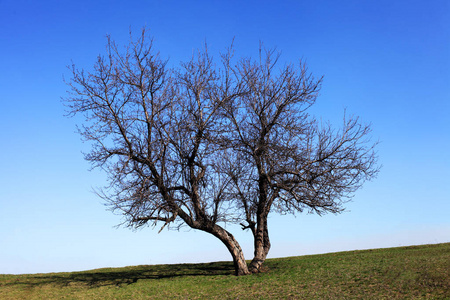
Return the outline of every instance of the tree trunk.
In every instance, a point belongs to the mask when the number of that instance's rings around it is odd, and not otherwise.
[[[267,222],[268,214],[270,210],[267,206],[268,204],[268,197],[267,193],[268,189],[268,178],[263,169],[260,156],[255,157],[256,163],[258,167],[259,177],[258,183],[259,187],[259,199],[258,206],[256,214],[256,229],[254,233],[254,257],[252,261],[249,266],[249,271],[252,273],[256,273],[260,272],[262,266],[265,260],[270,249],[270,242],[268,232]]]
[[[266,259],[266,258],[271,246],[269,237],[268,233],[267,220],[267,216],[264,215],[259,217],[258,218],[256,233],[254,240],[254,257],[251,262],[249,266],[249,271],[252,273],[257,273],[261,271],[261,268]]]
[[[239,276],[251,274],[248,269],[247,264],[245,260],[244,254],[238,242],[231,233],[227,231],[222,227],[207,220],[203,220],[203,222],[195,221],[187,214],[181,209],[178,209],[178,214],[191,228],[203,231],[211,234],[218,238],[225,245],[232,256],[235,270],[235,275]]]
[[[211,233],[222,241],[225,245],[229,251],[233,259],[234,266],[235,270],[235,275],[238,276],[251,274],[248,268],[247,264],[245,260],[244,254],[239,244],[232,234],[227,231],[218,225],[214,225],[213,231]]]

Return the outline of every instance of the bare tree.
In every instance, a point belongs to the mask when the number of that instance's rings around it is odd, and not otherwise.
[[[342,131],[334,131],[329,125],[322,127],[305,112],[315,102],[321,81],[313,78],[301,63],[299,68],[288,65],[276,71],[277,55],[270,51],[256,63],[247,58],[232,64],[232,48],[223,54],[219,65],[215,65],[206,47],[177,68],[169,68],[167,61],[161,59],[143,30],[142,35],[136,40],[131,39],[130,44],[122,52],[108,36],[107,56],[99,56],[92,72],[87,72],[71,67],[72,75],[69,96],[64,99],[70,115],[83,114],[86,122],[78,130],[85,140],[92,142],[92,150],[84,156],[93,166],[103,168],[108,174],[109,185],[98,193],[112,209],[124,215],[124,225],[134,228],[162,223],[162,227],[177,228],[184,225],[212,234],[224,243],[233,258],[236,275],[244,275],[259,271],[270,249],[267,219],[270,212],[290,213],[301,212],[306,208],[320,214],[327,212],[337,213],[343,210],[342,205],[363,182],[377,174],[376,159],[372,144],[366,139],[371,128],[359,125],[357,119],[345,119]],[[248,267],[238,241],[222,226],[226,222],[241,224],[244,229],[250,229],[254,238],[254,258]]]
[[[215,152],[218,148],[213,139],[221,130],[222,123],[218,118],[218,108],[240,93],[238,84],[231,88],[227,73],[217,74],[206,49],[176,71],[167,67],[167,61],[161,60],[144,32],[137,41],[131,41],[127,49],[122,54],[115,43],[108,38],[106,57],[99,56],[93,72],[87,73],[72,66],[71,93],[65,100],[70,114],[85,114],[86,121],[79,131],[83,138],[93,143],[92,151],[85,156],[94,166],[104,168],[109,176],[109,187],[100,193],[113,210],[121,212],[125,217],[125,225],[135,227],[162,222],[164,226],[172,224],[184,225],[210,233],[223,242],[232,255],[237,275],[249,274],[242,250],[233,235],[217,224],[228,219],[228,212],[233,205],[222,193],[228,181],[221,174],[217,174],[213,166]]]
[[[228,167],[224,169],[234,184],[229,191],[240,204],[243,211],[242,229],[250,229],[254,237],[254,257],[249,267],[250,272],[258,272],[266,258],[271,246],[268,231],[268,214],[273,211],[283,214],[301,212],[306,209],[320,215],[327,212],[338,213],[344,210],[343,205],[365,181],[374,177],[378,171],[374,149],[376,143],[371,143],[369,138],[370,126],[360,124],[357,118],[344,118],[343,126],[340,132],[335,130],[328,124],[322,125],[306,112],[315,102],[323,79],[316,80],[308,71],[304,63],[300,62],[298,66],[288,65],[276,70],[279,54],[274,52],[260,49],[260,60],[242,59],[235,68],[245,92],[224,107],[230,130],[222,142],[231,146],[234,152],[233,159],[228,160]]]

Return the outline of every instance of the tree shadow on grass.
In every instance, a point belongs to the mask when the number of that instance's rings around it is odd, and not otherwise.
[[[19,276],[14,279],[0,285],[10,285],[23,285],[29,288],[47,285],[51,285],[61,287],[86,287],[93,288],[103,286],[116,286],[129,285],[135,283],[139,280],[158,280],[168,278],[196,276],[234,275],[234,268],[232,262],[213,262],[215,263],[195,264],[159,265],[142,266],[119,268],[107,268],[88,271],[67,273],[58,273],[27,275]]]

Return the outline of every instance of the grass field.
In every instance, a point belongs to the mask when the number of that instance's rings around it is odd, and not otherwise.
[[[201,264],[158,265],[100,269],[81,272],[20,275],[0,275],[0,299],[450,299],[450,243],[441,244],[346,252],[266,260],[267,270],[263,273],[240,277],[234,276],[232,262],[220,262]]]

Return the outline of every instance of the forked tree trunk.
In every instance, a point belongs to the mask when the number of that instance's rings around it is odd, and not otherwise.
[[[261,216],[259,218],[254,239],[254,257],[251,262],[249,266],[249,271],[252,273],[257,273],[261,271],[262,266],[265,261],[271,246],[268,232],[267,221],[267,216]]]
[[[248,268],[247,264],[245,260],[244,254],[239,244],[232,234],[227,231],[219,226],[215,225],[211,233],[222,241],[225,245],[229,251],[233,259],[234,266],[235,270],[235,275],[239,276],[251,274]]]

